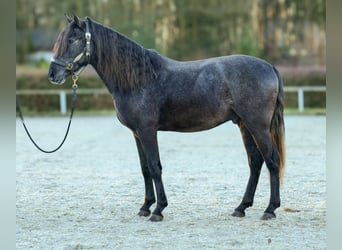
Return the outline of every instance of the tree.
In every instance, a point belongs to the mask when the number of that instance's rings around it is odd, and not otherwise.
[[[33,30],[37,28],[51,32],[55,32],[55,38],[66,23],[64,13],[70,14],[74,13],[81,17],[89,16],[99,22],[111,27],[133,39],[147,48],[156,48],[160,52],[176,59],[197,59],[207,57],[241,53],[263,57],[274,63],[308,64],[312,63],[321,64],[325,63],[325,0],[246,0],[242,1],[230,0],[121,0],[114,1],[106,0],[93,1],[89,0],[59,1],[51,0],[17,0],[17,62],[24,62],[26,54],[38,49],[32,41]]]

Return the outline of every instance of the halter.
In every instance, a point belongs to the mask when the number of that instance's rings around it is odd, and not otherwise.
[[[86,66],[83,66],[76,72],[73,71],[74,64],[81,60],[81,58],[85,55],[88,61],[88,65],[89,64],[90,58],[90,50],[91,34],[89,31],[89,25],[87,20],[85,21],[86,27],[86,31],[85,35],[86,41],[86,45],[83,51],[72,60],[72,62],[67,62],[61,59],[52,58],[50,63],[54,63],[63,67],[65,67],[66,70],[71,71],[73,75],[77,75],[78,76],[83,70]]]

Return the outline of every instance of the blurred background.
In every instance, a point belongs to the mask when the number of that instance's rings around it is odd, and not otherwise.
[[[91,1],[87,0],[60,1],[50,0],[17,0],[17,12],[16,19],[17,31],[16,54],[17,68],[16,73],[17,91],[25,112],[29,114],[53,114],[66,113],[61,108],[61,96],[59,92],[62,88],[69,89],[72,81],[61,86],[51,85],[47,79],[47,71],[52,54],[52,49],[57,36],[67,23],[63,13],[71,14],[75,13],[81,18],[88,16],[98,22],[111,27],[139,43],[146,48],[152,48],[167,56],[177,60],[192,60],[232,54],[245,54],[261,57],[277,67],[282,75],[286,89],[285,98],[286,112],[291,113],[301,112],[318,113],[325,113],[326,39],[326,15],[325,0],[245,0],[241,1],[229,0],[106,0]],[[113,109],[112,97],[107,94],[102,83],[92,68],[88,67],[79,80],[80,90],[88,88],[97,89],[92,92],[80,94],[76,109],[81,112],[92,113],[106,112]]]

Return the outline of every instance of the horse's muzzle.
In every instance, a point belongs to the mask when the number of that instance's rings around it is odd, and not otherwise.
[[[60,85],[64,83],[66,79],[66,73],[65,71],[63,72],[60,70],[57,74],[56,71],[52,65],[51,64],[49,69],[48,76],[48,81],[49,79],[50,83]]]

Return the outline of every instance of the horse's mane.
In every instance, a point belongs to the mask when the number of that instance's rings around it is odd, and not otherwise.
[[[130,89],[134,89],[154,80],[157,76],[158,69],[160,68],[160,59],[158,59],[157,53],[144,48],[140,45],[114,30],[104,26],[91,20],[91,33],[95,43],[96,57],[96,65],[94,65],[103,77],[106,84],[111,84],[111,82],[115,81],[118,87],[123,90]]]

